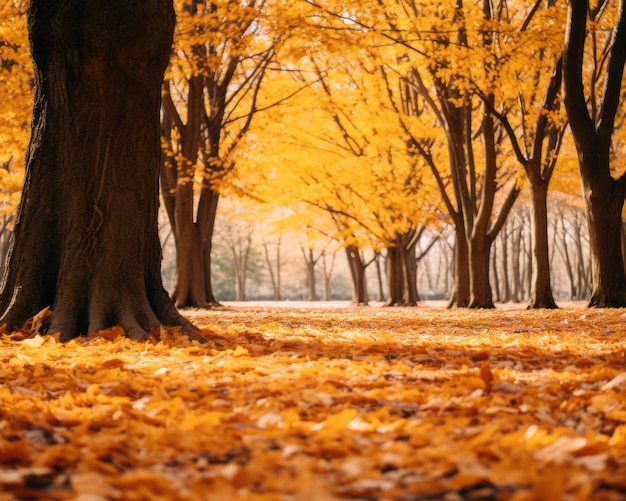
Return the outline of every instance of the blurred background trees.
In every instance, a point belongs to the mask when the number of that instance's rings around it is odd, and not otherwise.
[[[581,192],[577,143],[570,130],[562,93],[563,62],[569,6],[552,1],[506,0],[452,4],[412,0],[368,0],[356,2],[263,0],[229,1],[177,0],[178,29],[163,94],[162,120],[163,166],[161,180],[163,207],[161,235],[164,246],[164,280],[179,306],[211,307],[224,300],[350,299],[356,304],[414,305],[426,298],[446,300],[450,306],[492,307],[495,302],[526,302],[531,307],[554,307],[560,299],[587,300],[598,285],[599,273],[592,266],[588,215]],[[12,0],[0,8],[0,58],[3,95],[0,101],[0,251],[18,199],[30,117],[31,81],[24,14],[26,3]],[[584,46],[580,75],[589,117],[599,123],[611,51],[623,17],[620,1],[606,0],[594,12],[587,38],[569,41]],[[624,153],[624,104],[618,97],[608,148],[611,180],[619,180]],[[620,68],[611,70],[618,87],[624,93]],[[609,211],[623,211],[623,201]]]

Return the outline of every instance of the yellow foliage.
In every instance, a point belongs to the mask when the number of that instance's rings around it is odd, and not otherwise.
[[[26,21],[26,9],[29,3],[11,0],[0,5],[0,181],[0,217],[4,223],[9,222],[15,213],[20,198],[24,172],[24,157],[30,134],[30,126],[32,102],[32,66],[29,55]]]

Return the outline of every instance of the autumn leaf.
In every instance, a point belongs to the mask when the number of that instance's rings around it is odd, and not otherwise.
[[[25,332],[26,340],[3,334],[0,345],[0,491],[11,497],[126,499],[334,499],[367,497],[381,499],[429,498],[568,499],[619,499],[626,491],[626,391],[623,368],[626,345],[620,332],[623,319],[619,310],[559,310],[538,315],[530,311],[450,311],[428,308],[381,311],[377,309],[310,311],[282,309],[249,311],[237,309],[207,312],[188,311],[209,343],[200,345],[181,336],[158,333],[148,343],[136,343],[118,335],[99,334],[62,344],[54,337]]]

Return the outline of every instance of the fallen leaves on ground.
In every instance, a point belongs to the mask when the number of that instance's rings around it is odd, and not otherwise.
[[[424,308],[391,309],[293,310],[260,308],[255,310],[190,311],[185,314],[200,326],[209,343],[202,346],[168,330],[143,344],[126,340],[116,328],[61,345],[56,337],[5,333],[0,342],[0,499],[76,499],[93,501],[113,499],[300,500],[360,499],[365,500],[489,499],[524,500],[626,500],[626,343],[624,310],[568,309],[553,311],[446,311]]]

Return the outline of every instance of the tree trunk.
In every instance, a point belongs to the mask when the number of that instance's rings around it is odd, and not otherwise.
[[[587,31],[587,19],[590,12],[588,0],[570,3],[565,41],[564,62],[564,101],[577,151],[589,226],[593,284],[589,307],[626,307],[626,278],[621,256],[621,214],[626,196],[626,176],[622,174],[618,180],[612,178],[610,160],[611,140],[615,125],[615,119],[621,97],[623,76],[626,59],[626,13],[624,9],[624,0],[620,0],[610,42],[609,56],[603,64],[605,81],[600,102],[596,102],[597,96],[593,95],[589,98],[593,103],[594,116],[590,115],[583,77],[585,38]]]
[[[176,209],[173,227],[176,246],[176,273],[175,284],[172,297],[178,307],[190,307],[203,308],[220,305],[213,295],[211,280],[211,258],[212,240],[219,197],[219,193],[208,187],[202,189],[200,202],[197,210],[198,214],[194,222],[193,211],[193,182],[179,183],[176,188]]]
[[[158,197],[158,176],[160,165],[159,112],[162,76],[168,61],[175,19],[171,2],[156,0],[133,2],[96,0],[85,2],[31,0],[29,11],[31,49],[35,67],[35,100],[32,135],[27,157],[25,185],[0,297],[1,322],[13,329],[47,306],[53,307],[48,333],[60,333],[62,341],[119,324],[131,339],[146,339],[149,331],[162,324],[192,327],[177,311],[163,288],[160,273],[161,257],[157,221]]]
[[[492,249],[491,258],[491,265],[493,285],[492,289],[494,294],[494,300],[497,302],[501,301],[500,286],[499,272],[497,264],[498,258],[497,245],[497,241],[495,241]]]
[[[548,308],[553,309],[557,307],[556,303],[552,294],[552,286],[550,282],[550,255],[548,249],[548,183],[536,182],[531,181],[530,186],[532,206],[532,246],[533,260],[532,289],[528,308]]]
[[[307,289],[307,301],[318,301],[319,299],[316,289],[316,283],[315,268],[317,261],[313,254],[313,250],[309,248],[305,251],[303,248],[302,250],[305,262],[306,279]]]
[[[381,302],[385,301],[385,296],[383,286],[383,279],[381,267],[380,262],[381,256],[378,252],[374,261],[376,269],[377,287],[377,292],[376,301]]]
[[[454,266],[454,279],[453,290],[448,304],[448,308],[455,307],[468,307],[470,300],[470,288],[469,263],[468,248],[463,225],[456,223],[455,226]]]
[[[404,292],[403,271],[400,248],[395,247],[388,247],[386,251],[387,288],[387,299],[384,306],[398,306],[404,304]]]
[[[573,242],[575,249],[575,262],[573,266],[573,272],[575,276],[576,288],[576,299],[589,299],[591,292],[591,265],[590,260],[585,254],[583,247],[583,241],[585,238],[584,229],[586,228],[588,233],[587,216],[579,217],[578,213],[574,213],[573,222],[571,223],[573,227]]]
[[[0,231],[0,277],[6,273],[6,260],[10,246],[12,232],[9,228],[9,224],[13,221],[13,216],[7,216],[4,221],[2,225],[2,229]]]
[[[497,152],[494,120],[492,116],[486,114],[482,120],[482,134],[484,145],[484,177],[482,185],[479,204],[472,203],[472,207],[464,210],[464,214],[473,211],[475,207],[479,207],[478,211],[471,224],[465,223],[469,251],[470,285],[470,308],[494,308],[490,280],[490,270],[489,266],[490,248],[493,240],[497,235],[497,231],[490,227],[495,196],[497,191]],[[498,219],[502,219],[510,210],[512,204],[506,208],[506,201],[503,205]],[[467,145],[471,147],[471,127],[467,127]]]
[[[626,280],[621,259],[621,212],[624,199],[608,200],[605,194],[594,195],[590,194],[587,198],[590,244],[592,250],[591,257],[593,284],[593,291],[588,305],[592,307],[622,307],[626,305]]]
[[[404,291],[404,306],[416,306],[419,299],[417,285],[417,271],[416,242],[405,246],[402,250],[403,273]]]
[[[471,289],[470,308],[495,308],[493,301],[489,275],[490,245],[488,237],[479,235],[471,239],[470,262],[470,277]]]
[[[509,223],[502,234],[502,272],[504,289],[504,293],[502,299],[503,302],[507,302],[511,301],[512,296],[511,291],[511,285],[509,273],[509,252],[508,254],[509,239],[510,223]]]
[[[367,306],[369,302],[367,288],[365,272],[366,268],[358,248],[349,245],[345,248],[352,280],[353,297],[352,300],[353,304],[360,306]]]
[[[624,267],[626,273],[626,220],[622,219],[621,239],[622,259],[622,264]]]
[[[204,276],[205,254],[204,256],[200,232],[195,224],[190,225],[182,223],[176,226],[178,230],[174,232],[176,247],[176,273],[175,284],[172,297],[178,307],[201,307],[207,305],[207,300],[205,295]]]
[[[209,307],[220,307],[219,301],[215,298],[213,290],[211,277],[212,273],[211,261],[212,257],[213,239],[218,206],[219,196],[218,192],[209,187],[203,187],[201,194],[201,198],[198,210],[198,225],[204,228],[204,232],[203,251],[204,259],[202,271],[203,276],[204,292],[206,303],[200,306]]]
[[[523,283],[521,267],[522,261],[522,236],[523,228],[516,218],[512,227],[511,251],[513,256],[512,263],[512,275],[511,300],[515,303],[519,303],[523,288]]]

